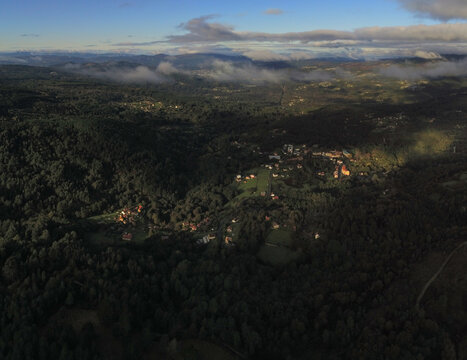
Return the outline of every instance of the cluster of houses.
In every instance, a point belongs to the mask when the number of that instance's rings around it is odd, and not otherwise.
[[[337,179],[341,177],[339,176],[350,176],[350,169],[349,171],[345,164],[338,164],[335,169],[333,175],[333,177]]]
[[[313,152],[312,154],[313,156],[328,159],[336,164],[335,169],[333,173],[334,178],[338,179],[342,176],[350,176],[350,171],[342,159],[345,158],[349,159],[350,162],[354,161],[353,156],[349,151],[345,149],[341,151],[335,150],[323,152]],[[320,171],[316,173],[319,176],[325,176],[325,171]]]
[[[295,156],[300,156],[304,154],[306,154],[310,151],[307,147],[306,145],[302,145],[296,146],[292,144],[284,144],[282,148],[282,152],[290,156],[292,155]]]
[[[210,219],[209,217],[197,223],[189,222],[183,222],[182,225],[182,230],[189,230],[193,232],[197,231],[206,226],[210,224]]]
[[[245,183],[249,180],[257,178],[255,174],[249,174],[251,175],[242,176],[241,174],[237,174],[235,178],[235,181],[241,183],[239,182],[243,182]]]
[[[216,238],[215,234],[210,233],[197,240],[196,243],[199,245],[207,244],[208,243]]]
[[[139,205],[133,208],[125,208],[118,213],[116,218],[116,222],[119,223],[136,225],[136,221],[137,217],[141,214],[143,207],[142,205]]]
[[[233,242],[233,238],[235,234],[236,228],[234,224],[238,223],[239,221],[239,219],[237,218],[233,218],[231,221],[232,224],[228,225],[225,230],[224,239],[224,245],[227,246],[233,246],[236,244]]]

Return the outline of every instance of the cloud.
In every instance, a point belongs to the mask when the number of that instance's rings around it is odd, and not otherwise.
[[[22,37],[37,37],[41,36],[39,34],[31,33],[26,33],[19,35]]]
[[[286,61],[290,58],[286,56],[269,50],[249,50],[244,52],[243,51],[243,55],[250,58],[250,59],[260,61]]]
[[[416,50],[413,54],[413,56],[424,59],[431,60],[438,59],[436,60],[442,59],[442,56],[439,54],[435,52],[426,51],[420,50]]]
[[[398,0],[405,8],[419,15],[445,21],[455,19],[467,19],[467,1],[463,0]]]
[[[152,83],[156,84],[168,81],[168,79],[161,73],[157,71],[154,71],[145,66],[138,66],[134,68],[120,68],[113,66],[102,68],[92,68],[79,64],[65,64],[64,70],[95,78],[125,83],[138,83],[136,84]]]
[[[427,25],[400,26],[388,27],[372,27],[360,28],[353,31],[342,31],[325,29],[299,32],[277,33],[252,32],[248,31],[235,31],[234,27],[214,22],[210,22],[216,15],[209,15],[195,18],[179,25],[180,29],[185,30],[186,34],[168,36],[166,40],[159,41],[122,43],[114,44],[120,46],[146,46],[163,42],[177,44],[233,42],[266,42],[287,43],[296,42],[304,44],[321,41],[326,42],[335,42],[334,46],[341,46],[348,42],[356,43],[361,42],[401,42],[405,43],[416,42],[427,42],[442,41],[446,42],[467,41],[467,23],[462,23]]]
[[[233,27],[217,23],[210,23],[206,21],[215,17],[215,15],[208,15],[201,17],[192,19],[185,23],[180,24],[178,28],[188,31],[188,34],[182,35],[173,35],[168,37],[169,42],[208,42],[231,41],[237,41],[243,39],[240,35],[234,32]]]
[[[460,61],[440,61],[432,63],[429,63],[423,66],[419,65],[402,66],[400,65],[392,65],[379,70],[379,73],[385,76],[405,80],[415,80],[428,78],[452,77],[467,76],[467,59]]]
[[[285,12],[283,10],[276,8],[270,8],[266,10],[263,13],[267,15],[281,15]]]
[[[242,51],[242,55],[247,57],[255,61],[291,61],[298,60],[311,59],[315,57],[310,52],[300,51],[294,51],[286,53],[279,53],[269,50],[246,50]]]
[[[253,64],[242,64],[238,65],[228,61],[215,60],[209,69],[202,75],[207,79],[224,82],[239,82],[256,84],[271,83],[281,83],[291,81],[327,81],[339,78],[348,77],[350,74],[338,67],[334,72],[321,70],[317,70],[306,72],[293,69],[270,69],[257,66]]]
[[[467,23],[455,23],[453,24],[417,25],[409,26],[381,27],[371,27],[356,29],[354,33],[357,40],[377,41],[417,42],[423,42],[444,41],[448,42],[461,41],[467,41]]]
[[[249,64],[237,66],[230,62],[217,60],[212,63],[212,68],[206,76],[210,79],[225,82],[237,82],[260,83],[278,83],[286,81],[288,78],[287,74],[283,71],[263,69],[253,65]]]
[[[169,75],[181,72],[176,68],[169,62],[161,62],[158,66],[156,70],[156,72],[161,73],[159,74]]]

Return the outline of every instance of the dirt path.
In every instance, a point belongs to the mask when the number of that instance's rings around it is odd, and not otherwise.
[[[436,273],[430,278],[422,289],[418,297],[417,296],[416,307],[418,310],[420,307],[420,303],[424,295],[430,286],[437,278],[451,259],[456,252],[463,247],[467,245],[467,240],[456,247],[448,256]]]

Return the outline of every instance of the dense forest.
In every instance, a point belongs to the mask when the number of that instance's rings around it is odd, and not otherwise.
[[[276,359],[460,359],[467,356],[465,310],[467,295],[464,277],[452,275],[450,292],[435,283],[416,308],[416,299],[426,280],[437,270],[437,263],[427,261],[434,254],[444,257],[467,237],[467,149],[465,145],[465,95],[442,82],[425,91],[459,94],[426,101],[426,93],[411,104],[355,104],[352,99],[333,107],[331,94],[327,106],[303,114],[261,97],[251,97],[251,91],[279,95],[277,86],[269,85],[256,89],[228,85],[238,92],[238,100],[213,101],[208,83],[171,86],[116,84],[43,68],[2,65],[0,75],[0,359],[209,359],[198,344],[208,344],[222,350],[226,358]],[[290,142],[318,151],[352,148],[353,159],[339,160],[351,168],[351,176],[337,179],[317,174],[317,170],[332,174],[335,164],[310,152],[301,156],[300,165],[286,181],[268,180],[279,197],[243,196],[234,176],[264,165],[266,154]],[[93,218],[139,204],[144,209],[136,225],[149,230],[142,242],[122,241],[114,228],[124,225],[96,223]],[[274,265],[260,257],[273,220],[292,233],[289,251],[296,255],[292,261]],[[232,218],[238,228],[234,246],[226,246],[217,231]],[[217,237],[204,245],[196,241],[197,231],[186,230],[185,222],[202,224]],[[104,230],[113,242],[94,240]],[[196,93],[185,87],[207,88]],[[414,276],[425,268],[428,274]]]

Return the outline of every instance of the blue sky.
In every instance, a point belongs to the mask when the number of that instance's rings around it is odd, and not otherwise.
[[[139,46],[137,44],[163,40],[172,35],[182,35],[188,32],[187,28],[179,28],[180,23],[186,23],[193,19],[212,14],[216,16],[203,21],[203,25],[216,24],[227,27],[232,27],[232,31],[240,33],[245,32],[280,33],[313,31],[322,29],[348,31],[356,29],[375,26],[384,27],[398,27],[422,24],[430,26],[447,22],[465,25],[466,16],[462,15],[455,19],[456,14],[464,14],[456,8],[465,0],[422,0],[433,5],[430,9],[421,7],[420,0],[310,0],[306,1],[240,0],[233,2],[194,0],[175,1],[133,0],[124,1],[110,0],[83,0],[79,1],[59,0],[0,0],[0,51],[34,50],[139,51],[148,52],[169,51],[182,48],[180,41],[175,45],[170,42]],[[241,39],[232,48],[255,48],[253,41]],[[228,47],[225,41],[203,40],[204,45]],[[452,11],[446,14],[434,6],[442,2],[446,8],[452,5]],[[277,9],[280,14],[272,15],[264,14],[267,9]],[[192,46],[190,39],[183,44],[184,48]],[[281,46],[274,49],[281,51]],[[259,46],[265,46],[263,41]]]

